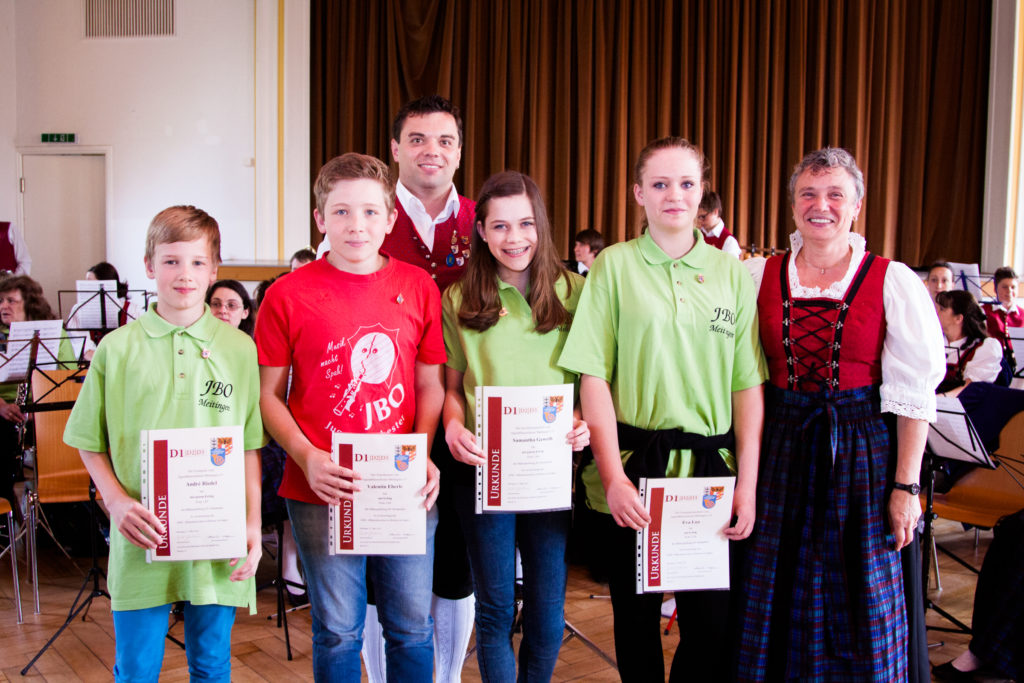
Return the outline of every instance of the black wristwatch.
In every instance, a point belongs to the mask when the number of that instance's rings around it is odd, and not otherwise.
[[[919,495],[921,491],[921,486],[917,483],[909,484],[905,484],[897,482],[893,482],[893,489],[905,491],[913,495]]]

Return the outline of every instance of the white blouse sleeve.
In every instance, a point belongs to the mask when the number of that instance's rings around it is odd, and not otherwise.
[[[964,379],[972,381],[993,382],[998,376],[1001,369],[1001,364],[1003,356],[1001,346],[998,340],[990,337],[984,340],[964,369]]]
[[[742,265],[747,269],[754,281],[755,288],[755,292],[759,293],[760,288],[766,263],[765,257],[753,257],[741,261]]]
[[[883,285],[883,299],[887,328],[882,354],[881,410],[901,416],[934,422],[936,418],[934,390],[943,378],[945,371],[945,360],[941,330],[934,306],[920,278],[904,264],[893,261],[888,266]]]

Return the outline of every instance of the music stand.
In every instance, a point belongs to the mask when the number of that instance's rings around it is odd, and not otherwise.
[[[988,469],[995,469],[996,465],[983,445],[982,441],[959,399],[937,395],[937,421],[929,427],[925,452],[926,500],[924,515],[924,542],[927,549],[931,552],[934,536],[933,523],[936,516],[934,512],[934,490],[938,459],[947,459],[967,462]],[[958,627],[954,629],[928,626],[928,629],[942,632],[971,634],[970,628],[937,605],[927,597],[930,567],[927,557],[922,566],[922,584],[925,594],[925,609],[930,609]],[[954,556],[955,560],[963,562]]]
[[[128,297],[118,298],[118,284],[116,280],[76,280],[76,290],[58,290],[58,308],[62,317],[65,308],[63,295],[74,294],[77,302],[70,307],[65,328],[69,331],[81,332],[88,337],[95,337],[96,341],[120,326],[123,311],[125,322],[131,322],[135,317],[129,313],[127,307]],[[83,357],[85,343],[84,338],[80,345],[76,345],[76,356]],[[133,293],[142,293],[148,302],[148,293],[143,290],[127,290],[126,295]]]
[[[20,672],[25,676],[29,670],[80,613],[84,612],[83,621],[94,598],[104,597],[110,600],[110,595],[100,584],[100,578],[106,579],[106,575],[100,566],[97,540],[96,495],[95,485],[89,480],[89,509],[92,564],[72,605],[64,622],[26,666]],[[24,409],[26,413],[33,413],[69,410],[74,406],[75,400],[51,401],[46,400],[50,395],[69,383],[82,383],[86,372],[83,368],[68,373],[62,369],[59,377],[55,372],[48,372],[41,367],[50,363],[35,363],[35,353],[30,360],[30,375],[34,372],[43,376],[51,386],[39,395],[32,397]],[[34,535],[30,532],[30,542]]]
[[[983,283],[988,281],[988,279],[983,279],[980,273],[979,264],[975,263],[968,264],[962,263],[950,262],[949,265],[953,275],[953,281],[961,289],[972,293],[979,302],[984,299],[982,288]]]
[[[1007,339],[1007,343],[1017,366],[1013,369],[1013,377],[1017,379],[1024,378],[1024,327],[1007,327],[1005,331]]]

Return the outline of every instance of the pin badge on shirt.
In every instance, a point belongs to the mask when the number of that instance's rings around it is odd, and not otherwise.
[[[704,283],[705,279],[703,274],[697,274],[695,277],[696,281],[700,284]]]
[[[445,262],[448,267],[451,267],[455,265],[455,258],[454,254],[448,254],[446,257]]]
[[[508,310],[504,306],[498,311],[499,317],[503,317],[507,315],[508,314]]]
[[[201,352],[201,356],[203,359],[207,359],[210,357],[211,353],[209,349],[203,349]]]
[[[398,296],[396,298],[396,303],[400,304],[403,303],[404,299],[402,295],[403,294],[398,294]]]

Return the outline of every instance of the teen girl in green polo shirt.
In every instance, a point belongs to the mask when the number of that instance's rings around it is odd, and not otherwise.
[[[703,188],[705,161],[699,149],[682,138],[664,138],[650,143],[641,153],[635,171],[634,197],[646,214],[641,237],[603,249],[591,269],[570,335],[558,363],[581,375],[582,413],[592,427],[594,463],[583,472],[589,506],[606,514],[603,526],[613,608],[617,663],[623,680],[665,680],[660,628],[661,594],[636,595],[635,531],[650,523],[635,487],[640,477],[737,475],[733,526],[724,533],[732,540],[744,539],[752,531],[765,375],[758,336],[755,295],[750,278],[737,259],[705,243],[693,226]],[[669,680],[718,680],[724,667],[728,592],[686,592],[676,594],[680,639]],[[735,431],[735,445],[730,444],[730,428]],[[679,442],[698,442],[685,449]]]
[[[566,550],[571,511],[475,514],[474,467],[486,464],[475,436],[475,387],[480,386],[520,386],[574,383],[577,375],[556,366],[583,284],[583,278],[564,269],[556,253],[544,204],[535,182],[521,173],[505,171],[486,180],[476,205],[476,226],[468,269],[460,282],[447,289],[442,301],[445,345],[448,356],[443,420],[447,443],[459,465],[446,485],[456,486],[455,500],[466,538],[476,595],[477,655],[483,681],[517,681],[515,659],[510,639],[514,611],[515,551],[518,544],[522,558],[524,586],[523,627],[519,680],[549,681],[556,663],[564,627],[564,601],[567,573]],[[589,430],[577,412],[573,430],[566,437],[576,451],[589,444]]]

